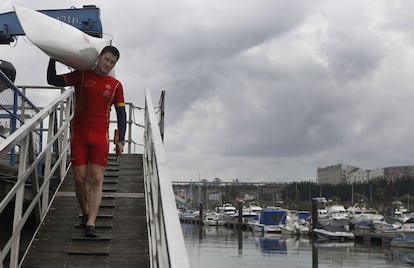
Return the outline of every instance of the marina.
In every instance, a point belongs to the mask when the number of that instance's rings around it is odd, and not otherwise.
[[[210,226],[224,228],[231,230],[248,231],[255,235],[279,234],[293,237],[308,238],[317,241],[332,241],[341,243],[348,241],[352,241],[380,245],[405,247],[414,249],[414,231],[414,218],[409,217],[403,222],[399,220],[399,215],[392,217],[384,217],[376,212],[374,218],[371,213],[367,213],[366,217],[362,217],[363,213],[358,213],[358,217],[348,213],[346,209],[340,205],[333,205],[325,209],[318,209],[318,198],[312,205],[312,213],[305,211],[292,211],[278,207],[261,208],[256,211],[255,217],[243,217],[245,209],[243,205],[239,203],[239,210],[229,213],[219,208],[214,211],[195,211],[179,212],[179,219],[182,224],[189,224],[199,226],[200,230],[205,226]],[[320,213],[320,210],[328,211],[328,214]],[[217,219],[213,222],[212,214]],[[219,218],[222,220],[219,225]]]
[[[340,242],[322,242],[313,240],[307,237],[302,237],[278,234],[256,234],[250,231],[239,231],[222,227],[204,226],[199,230],[199,226],[188,224],[181,224],[191,267],[205,268],[210,267],[226,267],[230,268],[241,267],[253,267],[257,268],[276,267],[283,263],[282,267],[311,268],[324,267],[338,267],[345,268],[364,267],[368,268],[391,267],[412,267],[413,263],[414,249],[397,248],[386,245],[356,241]]]

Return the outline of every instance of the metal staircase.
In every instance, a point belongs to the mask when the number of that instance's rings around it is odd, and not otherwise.
[[[160,121],[163,117],[157,118],[148,89],[146,90],[144,134],[144,149],[142,154],[128,152],[111,161],[105,173],[104,198],[98,219],[97,227],[100,235],[98,239],[85,238],[78,224],[79,207],[73,189],[69,157],[69,127],[73,114],[73,89],[62,90],[62,94],[28,120],[0,143],[0,163],[7,165],[13,149],[18,159],[9,187],[0,186],[0,212],[0,219],[11,219],[10,227],[4,228],[0,234],[0,267],[156,267],[189,268],[189,263],[178,217],[175,200],[161,136]],[[129,123],[128,146],[140,144],[132,140],[131,128],[140,126],[130,117],[126,119]],[[34,140],[34,134],[42,130],[40,147]],[[129,104],[130,116],[135,106]],[[0,181],[2,181],[5,174],[0,174]],[[6,211],[11,211],[11,216]]]
[[[144,193],[144,186],[142,160],[142,155],[135,154],[131,155],[122,155],[118,161],[116,155],[111,155],[108,163],[108,167],[105,173],[103,191],[103,199],[98,216],[96,228],[99,236],[95,238],[88,238],[84,236],[83,231],[79,224],[79,206],[75,195],[71,175],[67,176],[59,190],[49,212],[39,230],[23,262],[22,267],[126,267],[150,267],[149,250]]]

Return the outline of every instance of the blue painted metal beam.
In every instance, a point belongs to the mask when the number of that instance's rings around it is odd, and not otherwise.
[[[100,9],[93,5],[88,5],[81,8],[76,8],[53,10],[37,10],[40,12],[73,26],[86,33],[92,36],[102,38],[102,33],[103,31],[100,19]],[[14,36],[24,35],[25,34],[16,16],[15,12],[9,12],[0,14],[0,44],[9,44],[14,41]]]

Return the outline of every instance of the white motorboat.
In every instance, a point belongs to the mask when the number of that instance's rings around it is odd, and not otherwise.
[[[323,221],[327,219],[327,213],[328,213],[326,209],[322,208],[324,209],[317,209],[318,220]]]
[[[226,203],[221,206],[222,207],[217,207],[216,210],[217,212],[226,216],[227,215],[233,215],[237,213],[237,210],[235,206],[229,203]]]
[[[249,222],[249,224],[250,228],[254,231],[268,233],[270,232],[275,233],[281,233],[281,226],[286,224],[287,210],[275,208],[266,208],[261,211],[259,218],[260,219]]]
[[[409,235],[414,234],[414,218],[409,218],[409,219],[402,223],[401,227],[400,228],[400,232],[401,232],[406,235]]]
[[[314,234],[316,234],[318,239],[327,240],[332,240],[345,241],[354,240],[355,238],[354,234],[348,230],[343,226],[326,224],[327,225],[320,225],[316,228],[313,229]]]
[[[311,221],[311,213],[308,211],[297,211],[294,219],[294,223],[296,231],[297,234],[302,235],[308,235],[310,231]]]
[[[262,208],[259,204],[254,202],[250,202],[247,208],[245,209],[250,213],[251,213],[259,215],[262,210]]]
[[[332,205],[326,208],[326,216],[322,218],[319,218],[319,222],[325,224],[341,226],[347,226],[349,223],[350,219],[347,214],[345,209],[344,206],[340,205]]]
[[[289,213],[286,215],[286,219],[284,224],[280,224],[281,233],[283,234],[292,235],[296,235],[297,233],[297,229],[295,225],[295,221],[296,223],[294,216]]]
[[[384,219],[384,216],[380,214],[374,209],[369,209],[365,210],[360,212],[362,213],[356,214],[350,219],[350,223],[354,225],[358,224],[358,222],[365,221],[379,221]]]
[[[310,212],[306,211],[288,211],[286,218],[285,223],[280,225],[281,231],[282,234],[293,235],[305,235],[309,234],[310,226]]]
[[[203,221],[204,225],[213,226],[222,226],[225,224],[224,217],[225,216],[218,214],[220,213],[214,212],[207,212],[205,215],[204,219]]]
[[[399,221],[392,221],[391,223],[391,218],[385,218],[382,220],[375,220],[371,221],[371,230],[377,233],[396,233],[400,232],[400,230],[402,223]]]
[[[346,211],[347,214],[350,219],[350,224],[355,225],[359,222],[364,221],[382,220],[384,217],[383,215],[379,214],[377,210],[370,208],[366,208],[365,204],[363,203],[356,203],[352,206],[347,208]]]

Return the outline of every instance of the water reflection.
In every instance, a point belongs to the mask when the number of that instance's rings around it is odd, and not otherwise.
[[[287,254],[287,247],[286,236],[285,238],[280,234],[268,234],[270,235],[265,235],[261,237],[257,237],[256,240],[256,245],[260,248],[261,252],[267,253],[286,254]]]
[[[414,250],[393,248],[389,246],[372,245],[368,243],[348,242],[329,242],[313,241],[305,237],[295,237],[278,234],[261,234],[248,231],[240,231],[222,227],[206,226],[201,229],[201,239],[199,226],[183,224],[182,229],[190,259],[191,267],[218,267],[235,268],[248,267],[247,263],[256,268],[267,267],[273,267],[277,264],[281,264],[281,267],[317,268],[330,267],[347,268],[364,267],[368,268],[399,267],[411,267],[414,263]]]
[[[391,252],[394,257],[400,258],[406,262],[407,264],[414,265],[414,249],[410,248],[393,248],[392,247]]]

